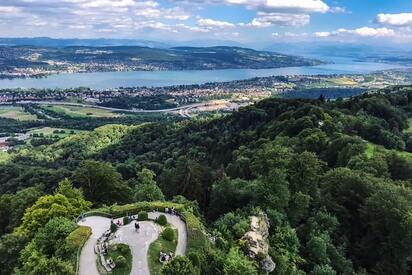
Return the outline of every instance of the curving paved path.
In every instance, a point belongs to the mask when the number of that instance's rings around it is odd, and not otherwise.
[[[149,219],[155,219],[161,215],[162,214],[166,216],[169,223],[178,230],[178,242],[176,250],[175,255],[185,255],[186,253],[187,239],[187,228],[185,223],[177,216],[158,212],[153,212],[149,213]]]
[[[92,234],[88,240],[85,244],[82,250],[80,255],[79,272],[80,275],[99,275],[96,264],[96,255],[94,251],[95,246],[97,243],[98,238],[100,238],[104,232],[110,228],[111,220],[107,218],[95,216],[93,217],[89,217],[82,220],[78,223],[79,225],[86,226],[90,227],[92,230]]]
[[[128,245],[131,249],[133,258],[131,275],[150,275],[147,258],[148,251],[150,244],[156,240],[159,236],[161,231],[161,227],[153,222],[147,221],[145,222],[139,222],[141,228],[140,229],[139,233],[135,232],[134,226],[134,222],[128,225],[120,227],[116,233],[117,238],[114,241],[114,243],[123,243]],[[80,225],[92,227],[92,235],[85,245],[81,253],[80,258],[79,275],[99,275],[96,265],[96,255],[94,252],[94,248],[97,242],[97,240],[104,232],[110,228],[110,223],[111,219],[95,216],[97,217],[88,217],[78,223]],[[179,217],[167,214],[157,212],[152,212],[148,214],[150,219],[154,219],[163,214],[166,216],[169,223],[178,229],[178,242],[175,255],[184,255],[186,251],[187,237],[187,232],[186,225]]]

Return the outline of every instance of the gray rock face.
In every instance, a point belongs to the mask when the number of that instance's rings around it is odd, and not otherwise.
[[[257,216],[251,216],[251,230],[246,233],[241,239],[246,242],[247,247],[248,255],[255,260],[260,261],[261,265],[261,268],[267,272],[271,272],[275,269],[276,265],[272,259],[269,255],[269,243],[268,241],[270,224],[266,214],[262,212]]]

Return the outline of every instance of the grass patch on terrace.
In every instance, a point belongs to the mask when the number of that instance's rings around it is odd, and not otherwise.
[[[62,106],[52,105],[43,105],[42,108],[51,111],[55,113],[69,116],[73,118],[85,118],[89,117],[100,118],[112,118],[124,116],[122,114],[107,110],[96,108],[91,107],[71,106],[66,106],[60,105]]]
[[[12,119],[20,121],[33,121],[38,120],[37,116],[29,113],[25,111],[22,107],[12,106],[3,106],[1,107],[0,108],[0,117],[5,118]]]
[[[160,252],[163,252],[168,254],[172,252],[174,254],[176,250],[177,242],[177,237],[178,233],[177,230],[174,230],[174,239],[173,241],[169,241],[165,239],[162,235],[154,242],[149,246],[148,257],[148,261],[150,273],[152,275],[161,275],[161,270],[164,265],[164,264],[159,261],[160,256]]]
[[[109,247],[108,251],[109,257],[111,257],[116,264],[116,266],[110,274],[115,275],[128,275],[131,273],[132,265],[132,254],[130,249],[128,245],[122,244],[117,244]],[[119,256],[124,257],[126,260],[123,265],[118,261],[119,257]]]

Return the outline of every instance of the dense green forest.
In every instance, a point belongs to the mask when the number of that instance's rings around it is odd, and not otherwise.
[[[72,220],[82,212],[92,208],[143,201],[173,200],[190,204],[216,241],[180,259],[177,265],[191,272],[182,274],[264,274],[257,259],[247,257],[243,237],[250,228],[249,216],[264,212],[269,220],[269,255],[277,265],[272,274],[314,274],[318,275],[351,274],[410,274],[412,270],[412,135],[409,122],[412,112],[412,87],[393,87],[379,92],[331,102],[320,99],[268,99],[224,117],[199,118],[188,121],[134,125],[106,125],[91,132],[70,136],[51,145],[28,147],[2,156],[0,168],[0,246],[0,274],[52,274],[57,270],[62,274],[73,274],[74,268],[73,257],[76,246],[76,227]],[[174,274],[167,267],[163,274]]]

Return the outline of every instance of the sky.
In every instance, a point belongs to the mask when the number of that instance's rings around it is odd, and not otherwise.
[[[220,0],[64,0],[0,0],[0,37],[32,37],[75,38],[124,38],[162,41],[227,40],[243,43],[266,42],[270,43],[300,41],[333,41],[367,43],[402,44],[412,43],[412,0]]]

